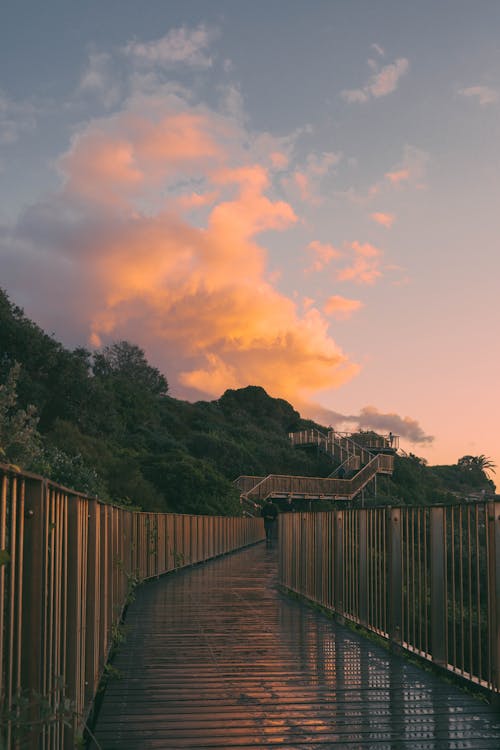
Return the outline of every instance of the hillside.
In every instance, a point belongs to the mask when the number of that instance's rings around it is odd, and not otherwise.
[[[43,474],[66,485],[112,500],[152,510],[218,514],[240,513],[239,498],[231,482],[240,474],[282,473],[309,476],[327,476],[333,469],[330,459],[316,451],[294,450],[288,439],[288,432],[317,425],[303,418],[287,401],[271,398],[260,386],[227,391],[216,401],[191,403],[170,397],[166,377],[148,363],[141,349],[127,341],[117,342],[96,353],[81,349],[70,351],[40,329],[0,289],[0,460],[12,462]],[[494,492],[494,486],[482,468],[468,462],[447,467],[427,467],[417,456],[397,457],[394,478],[379,483],[378,502],[426,503],[447,500],[481,491]]]

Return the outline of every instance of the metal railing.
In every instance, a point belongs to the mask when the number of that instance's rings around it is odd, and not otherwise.
[[[283,586],[306,597],[346,619],[363,626],[403,648],[493,693],[500,693],[500,501],[470,505],[344,510],[329,512],[284,514],[280,515],[280,581]]]
[[[124,610],[134,587],[140,581],[235,550],[265,538],[261,518],[217,517],[135,512],[105,504],[31,474],[14,471],[0,464],[0,712],[3,748],[27,747],[53,750],[72,747],[88,716]]]

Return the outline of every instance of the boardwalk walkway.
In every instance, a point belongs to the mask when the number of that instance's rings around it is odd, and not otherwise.
[[[392,655],[369,640],[360,637],[300,603],[284,597],[276,589],[276,554],[262,544],[142,586],[127,615],[128,638],[113,663],[123,676],[109,683],[95,732],[101,749],[140,750],[168,748],[198,750],[209,748],[248,750],[259,748],[394,750],[498,750],[500,746],[500,713],[449,684]]]

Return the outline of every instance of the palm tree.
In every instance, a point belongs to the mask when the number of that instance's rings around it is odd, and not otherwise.
[[[483,454],[474,457],[477,465],[486,475],[489,472],[496,474],[495,470],[497,467],[495,463],[488,457]]]
[[[458,460],[458,466],[465,471],[480,471],[488,477],[488,472],[495,473],[496,465],[491,459],[483,454],[476,456],[472,456],[470,455],[464,456]]]

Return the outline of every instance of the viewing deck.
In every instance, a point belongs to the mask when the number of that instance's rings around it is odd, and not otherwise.
[[[260,544],[193,568],[180,571],[140,587],[126,617],[126,639],[112,664],[119,674],[108,683],[95,732],[98,745],[92,743],[93,750],[119,750],[237,748],[241,750],[278,747],[308,750],[335,748],[366,750],[497,750],[500,746],[500,714],[483,702],[340,625],[302,603],[280,593],[277,588],[277,552]]]

